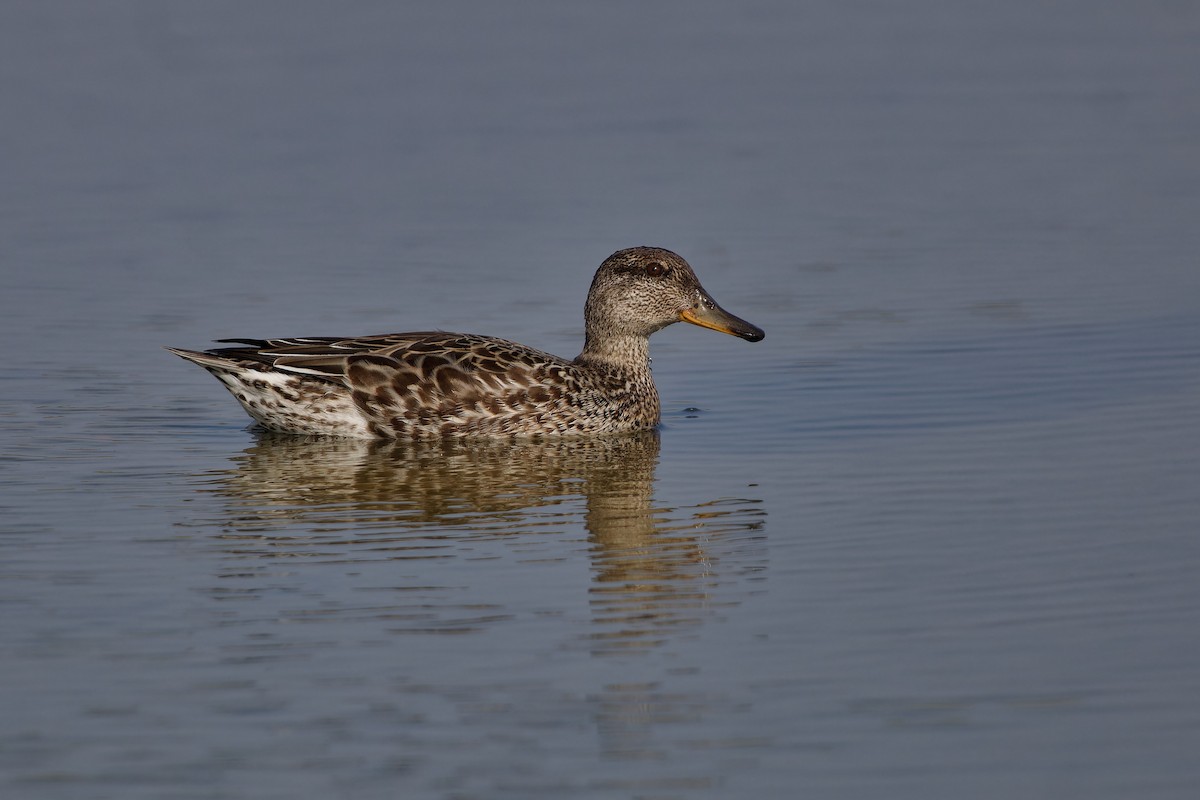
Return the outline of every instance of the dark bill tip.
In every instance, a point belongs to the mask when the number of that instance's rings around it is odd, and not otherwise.
[[[752,342],[762,341],[765,337],[765,332],[756,326],[748,323],[744,323],[747,329],[739,331],[735,331],[734,334],[745,340]]]

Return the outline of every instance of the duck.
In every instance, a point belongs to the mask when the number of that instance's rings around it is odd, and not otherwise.
[[[701,285],[691,266],[677,253],[658,247],[636,247],[615,251],[596,270],[584,307],[585,331],[582,352],[570,360],[501,338],[437,330],[362,336],[215,340],[224,347],[200,351],[169,347],[169,351],[209,371],[231,392],[251,418],[269,432],[367,439],[615,434],[657,428],[661,418],[660,398],[652,376],[649,336],[680,320],[757,343],[766,336],[762,329],[724,310]]]

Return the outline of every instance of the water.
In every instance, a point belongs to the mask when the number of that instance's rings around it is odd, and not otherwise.
[[[5,122],[0,128],[0,326],[9,354],[0,378],[0,786],[6,798],[265,798],[1190,797],[1200,776],[1200,656],[1196,648],[1200,438],[1200,16],[1190,4],[719,4],[326,6],[321,4],[10,4],[0,11]],[[436,327],[500,335],[571,357],[581,342],[581,304],[594,267],[613,250],[642,243],[681,251],[722,305],[768,331],[759,345],[682,325],[655,335],[653,353],[666,418],[657,436],[534,445],[416,446],[289,439],[258,434],[215,380],[159,349],[229,336],[338,335]]]

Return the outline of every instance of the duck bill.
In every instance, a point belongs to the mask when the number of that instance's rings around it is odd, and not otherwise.
[[[748,322],[725,311],[708,294],[702,294],[699,301],[695,306],[684,309],[679,313],[680,319],[689,323],[739,337],[748,341],[755,342],[762,340],[765,335],[763,330]]]

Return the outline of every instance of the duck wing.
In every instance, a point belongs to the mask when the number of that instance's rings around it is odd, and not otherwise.
[[[515,429],[543,414],[548,406],[572,395],[578,388],[577,368],[565,359],[507,340],[477,335],[442,332],[413,332],[352,338],[318,337],[261,340],[239,339],[220,341],[241,346],[208,351],[215,356],[264,366],[269,369],[342,384],[349,388],[356,406],[369,422],[397,433],[465,427]]]

